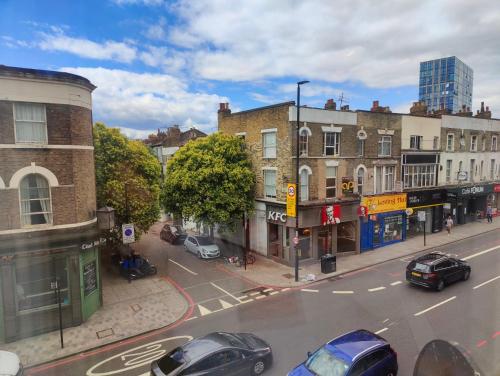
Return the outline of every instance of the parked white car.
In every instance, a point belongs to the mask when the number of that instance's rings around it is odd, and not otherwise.
[[[202,236],[193,236],[189,235],[184,242],[185,249],[197,255],[198,257],[203,259],[216,258],[220,256],[220,251],[217,245],[214,244],[208,237]]]
[[[9,352],[0,350],[0,376],[21,376],[24,374],[22,365],[19,358],[16,354]]]

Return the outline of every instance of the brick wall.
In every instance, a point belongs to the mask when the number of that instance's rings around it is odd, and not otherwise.
[[[75,191],[74,192],[75,196],[74,200],[75,202],[76,218],[75,222],[80,222],[87,221],[95,217],[96,203],[95,171],[94,168],[94,156],[92,151],[88,150],[75,150],[73,153],[73,174]]]
[[[20,227],[20,218],[19,195],[18,190],[8,189],[0,189],[0,230],[7,230]]]
[[[13,114],[13,109],[12,102],[0,101],[0,144],[9,143],[14,143],[15,141],[14,127]]]

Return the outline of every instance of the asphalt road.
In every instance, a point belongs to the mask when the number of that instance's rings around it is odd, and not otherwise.
[[[164,247],[166,253],[177,252],[172,257],[181,267],[165,259],[161,271],[168,270],[169,276],[185,289],[186,293],[193,296],[193,306],[188,318],[170,327],[29,370],[28,375],[76,375],[99,376],[117,375],[134,376],[148,376],[149,363],[181,343],[212,331],[234,331],[253,332],[268,341],[273,347],[275,362],[267,375],[285,375],[295,365],[304,360],[307,351],[313,350],[330,339],[347,331],[363,328],[377,332],[388,340],[397,351],[401,375],[410,375],[417,355],[424,344],[436,338],[457,342],[467,350],[487,375],[500,375],[500,233],[491,232],[443,247],[439,250],[458,254],[461,258],[468,257],[472,268],[471,279],[449,286],[439,293],[407,285],[404,280],[404,270],[408,259],[394,260],[331,280],[319,282],[304,289],[274,290],[258,287],[221,272],[213,262],[203,262],[180,250]]]

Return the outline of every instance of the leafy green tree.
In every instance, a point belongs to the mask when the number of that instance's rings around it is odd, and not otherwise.
[[[176,152],[174,156],[167,164],[166,178],[162,190],[161,200],[166,211],[177,214],[212,227],[217,225],[233,230],[235,221],[243,219],[244,213],[253,211],[253,203],[255,183],[255,176],[251,168],[251,163],[246,152],[243,141],[236,137],[217,133],[191,141]]]
[[[97,196],[98,208],[107,205],[115,208],[115,221],[120,227],[122,223],[134,223],[137,238],[146,231],[158,220],[160,212],[159,203],[161,167],[158,160],[142,142],[129,140],[116,128],[107,128],[103,123],[96,123],[93,129],[95,153]]]

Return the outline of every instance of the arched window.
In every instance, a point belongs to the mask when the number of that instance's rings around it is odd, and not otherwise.
[[[302,156],[307,156],[308,154],[308,139],[310,134],[310,130],[307,128],[301,128],[299,134],[299,155]]]
[[[363,194],[363,190],[365,177],[365,169],[362,167],[360,167],[357,172],[357,186],[358,194],[361,195]]]
[[[43,176],[39,174],[28,174],[21,180],[20,187],[21,221],[22,225],[26,226],[46,224],[52,224],[52,208],[50,194],[50,188],[47,179]]]

